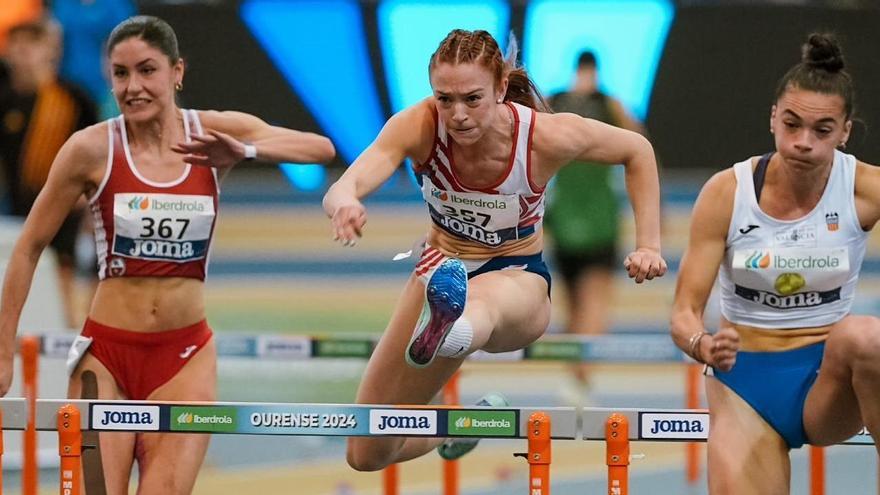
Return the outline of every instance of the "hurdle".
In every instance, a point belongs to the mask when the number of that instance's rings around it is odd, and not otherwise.
[[[77,495],[79,456],[81,452],[81,431],[118,432],[148,432],[312,436],[477,437],[487,439],[524,439],[528,441],[529,480],[528,493],[532,495],[550,495],[551,441],[556,440],[605,441],[608,472],[609,494],[628,495],[629,442],[634,441],[661,442],[706,441],[710,427],[708,411],[703,410],[671,409],[559,408],[516,408],[376,405],[224,402],[208,403],[38,399],[35,410],[28,410],[26,399],[2,398],[0,402],[0,414],[4,418],[3,429],[24,429],[32,415],[37,430],[59,432],[59,454],[62,458],[59,494]],[[843,445],[872,445],[871,436],[864,430]],[[464,426],[463,418],[477,418],[490,424],[479,427]]]
[[[468,357],[468,362],[511,362],[522,361],[615,364],[644,364],[675,363],[691,365],[685,376],[686,408],[699,408],[700,367],[675,346],[666,333],[616,334],[594,336],[562,335],[547,335],[524,349],[503,353],[487,353],[479,350]],[[238,335],[225,333],[215,336],[218,358],[232,358],[274,360],[297,360],[350,358],[369,359],[378,338],[360,334],[338,335],[327,337],[305,335]],[[51,358],[64,358],[76,335],[72,332],[44,334],[40,336],[40,349],[43,356]],[[698,480],[701,462],[697,443],[686,446],[686,477],[691,485]],[[458,469],[456,461],[443,461],[443,495],[457,495]],[[383,495],[397,495],[400,475],[397,467],[391,466],[383,471]],[[458,404],[458,389],[459,373],[444,389],[444,402],[448,405]]]
[[[576,440],[578,413],[575,408],[498,408],[473,406],[468,408],[383,405],[270,403],[242,403],[238,402],[206,403],[132,401],[64,400],[39,399],[34,410],[29,410],[25,399],[0,399],[0,413],[11,419],[2,426],[6,429],[25,429],[28,415],[34,416],[36,431],[58,431],[61,461],[60,492],[64,495],[78,495],[80,455],[82,450],[81,431],[194,433],[302,436],[387,436],[404,437],[522,439],[528,440],[529,494],[550,495],[550,442],[554,439]]]
[[[614,437],[616,451],[629,453],[629,441],[650,442],[707,442],[710,428],[710,419],[708,410],[698,409],[647,409],[623,408],[614,410],[612,418],[622,425],[632,425],[634,428],[620,427],[618,436]],[[581,411],[583,428],[583,440],[607,441],[611,452],[611,443],[605,421],[610,422],[608,408],[585,408]],[[875,444],[869,432],[863,428],[860,432],[838,445],[866,446]],[[611,490],[611,463],[609,463],[609,493],[617,495],[627,495],[625,476],[627,470],[615,470],[615,477],[618,481],[617,490]],[[816,479],[811,476],[811,494],[824,493],[824,482],[820,487],[812,483]]]
[[[597,336],[553,335],[546,336],[524,349],[506,353],[491,354],[479,351],[469,356],[468,362],[492,362],[537,361],[586,362],[599,364],[618,363],[678,363],[686,365],[685,390],[685,408],[694,410],[699,407],[701,367],[676,347],[666,333],[640,334],[613,334]],[[295,360],[348,358],[369,359],[377,341],[373,336],[356,335],[325,337],[301,335],[233,335],[216,335],[218,357],[276,360]],[[38,336],[40,355],[51,358],[65,357],[75,337],[75,333],[50,333]],[[810,495],[823,495],[825,491],[824,468],[824,455],[821,448],[810,447]],[[686,442],[686,478],[691,485],[699,479],[701,460],[698,441]],[[444,495],[457,495],[458,469],[455,461],[443,461]],[[383,473],[384,495],[396,495],[399,477],[398,468],[392,465]],[[457,375],[443,391],[446,405],[457,404]],[[35,460],[32,469],[36,480]]]

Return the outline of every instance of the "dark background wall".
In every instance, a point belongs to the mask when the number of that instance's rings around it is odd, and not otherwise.
[[[722,168],[751,155],[760,154],[770,150],[773,144],[769,131],[770,109],[778,80],[800,58],[800,46],[812,30],[835,32],[842,41],[847,64],[855,80],[857,98],[855,115],[862,123],[856,123],[847,149],[869,163],[880,164],[880,68],[877,57],[880,42],[880,10],[841,10],[826,8],[756,6],[714,6],[681,8],[672,26],[655,82],[647,124],[657,151],[667,167],[699,167]]]
[[[880,8],[842,8],[823,6],[757,5],[723,2],[715,5],[679,4],[658,70],[646,125],[666,169],[695,168],[721,169],[747,156],[768,151],[773,144],[768,131],[769,111],[776,83],[788,68],[800,59],[800,45],[809,32],[817,30],[836,32],[842,40],[848,64],[856,82],[858,123],[848,149],[864,160],[880,164],[880,94],[880,67],[875,56],[880,46]],[[183,96],[185,105],[197,108],[237,109],[252,112],[271,122],[307,130],[323,131],[241,22],[235,1],[218,4],[144,4],[141,11],[167,19],[176,29],[189,67]],[[522,35],[525,3],[517,2],[513,7],[511,26],[515,33]],[[375,34],[375,2],[363,2],[366,32]],[[371,56],[378,53],[375,36],[371,36]],[[383,96],[382,108],[388,109],[387,96]],[[379,77],[377,83],[382,92],[385,84]]]

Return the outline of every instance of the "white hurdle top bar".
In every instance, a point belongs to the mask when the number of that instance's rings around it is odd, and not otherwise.
[[[704,410],[670,409],[559,408],[425,407],[378,405],[222,402],[218,403],[184,403],[136,401],[41,400],[37,401],[36,429],[50,431],[57,430],[57,414],[60,407],[71,403],[80,409],[82,430],[107,431],[237,434],[303,436],[411,436],[434,437],[522,438],[528,437],[527,421],[532,413],[543,412],[550,417],[552,439],[605,440],[605,424],[612,412],[626,416],[629,423],[629,439],[633,441],[706,441],[709,430],[709,413]],[[0,405],[3,411],[3,429],[24,429],[27,421],[25,399],[1,398]],[[872,445],[873,441],[866,429],[842,444],[853,445]]]
[[[682,351],[675,346],[668,334],[662,333],[645,334],[614,334],[595,336],[552,335],[546,336],[524,349],[511,352],[492,354],[480,351],[470,355],[468,359],[474,361],[532,361],[647,362],[692,362]],[[301,360],[331,358],[369,358],[378,339],[371,335],[327,336],[316,336],[281,334],[253,335],[230,334],[224,333],[215,333],[218,357],[233,358],[281,360]],[[41,341],[41,352],[45,357],[64,358],[77,334],[73,332],[36,335]]]

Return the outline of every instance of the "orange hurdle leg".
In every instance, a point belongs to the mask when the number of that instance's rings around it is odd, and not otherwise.
[[[23,449],[22,494],[27,495],[37,495],[38,487],[37,444],[37,435],[35,424],[37,389],[37,362],[39,350],[39,340],[33,336],[23,336],[20,341],[20,354],[22,359],[24,395],[27,401],[27,425],[23,435]]]
[[[2,413],[2,409],[0,409],[0,495],[2,495],[2,471],[3,473],[2,466],[3,445],[2,420],[3,415]]]
[[[824,448],[814,446],[810,446],[810,495],[825,495],[825,465]]]
[[[82,483],[81,464],[82,441],[80,412],[74,405],[68,404],[59,408],[58,415],[59,453],[61,462],[60,469],[60,495],[80,495]]]
[[[459,465],[457,460],[443,460],[444,495],[459,495]],[[445,405],[457,405],[460,403],[458,382],[461,371],[457,371],[450,379],[444,387],[443,391],[444,401]]]
[[[628,434],[628,418],[618,413],[613,413],[607,420],[605,429],[606,445],[606,463],[608,467],[608,495],[628,495],[628,470],[630,455],[630,444]]]
[[[530,417],[528,423],[528,462],[530,467],[529,472],[529,495],[550,495],[551,431],[551,424],[550,417],[544,412],[535,412]]]
[[[398,464],[391,464],[383,470],[383,490],[384,495],[399,495],[399,468]]]
[[[697,364],[689,364],[687,370],[687,397],[686,408],[691,409],[696,409],[700,407],[700,380],[703,365]],[[686,474],[688,483],[692,485],[698,481],[700,473],[700,455],[701,447],[699,443],[695,442],[686,443]]]

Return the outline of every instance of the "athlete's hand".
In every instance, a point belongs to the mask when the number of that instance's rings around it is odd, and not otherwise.
[[[335,211],[331,218],[331,224],[334,235],[334,241],[337,241],[348,247],[356,245],[357,241],[362,235],[363,228],[366,223],[367,219],[365,207],[359,202],[358,203],[338,207]]]
[[[660,254],[659,250],[647,248],[640,248],[626,256],[624,262],[624,266],[630,278],[634,278],[636,283],[641,283],[646,280],[651,280],[656,277],[661,277],[667,272],[667,264]]]
[[[208,130],[208,135],[191,135],[192,141],[175,144],[171,149],[176,152],[184,155],[184,161],[194,165],[214,167],[220,169],[228,169],[245,159],[245,144],[230,135],[214,130]]]
[[[703,337],[700,342],[700,348],[698,357],[714,368],[726,372],[731,370],[735,363],[738,350],[740,344],[738,332],[731,327],[721,329],[713,335]]]

